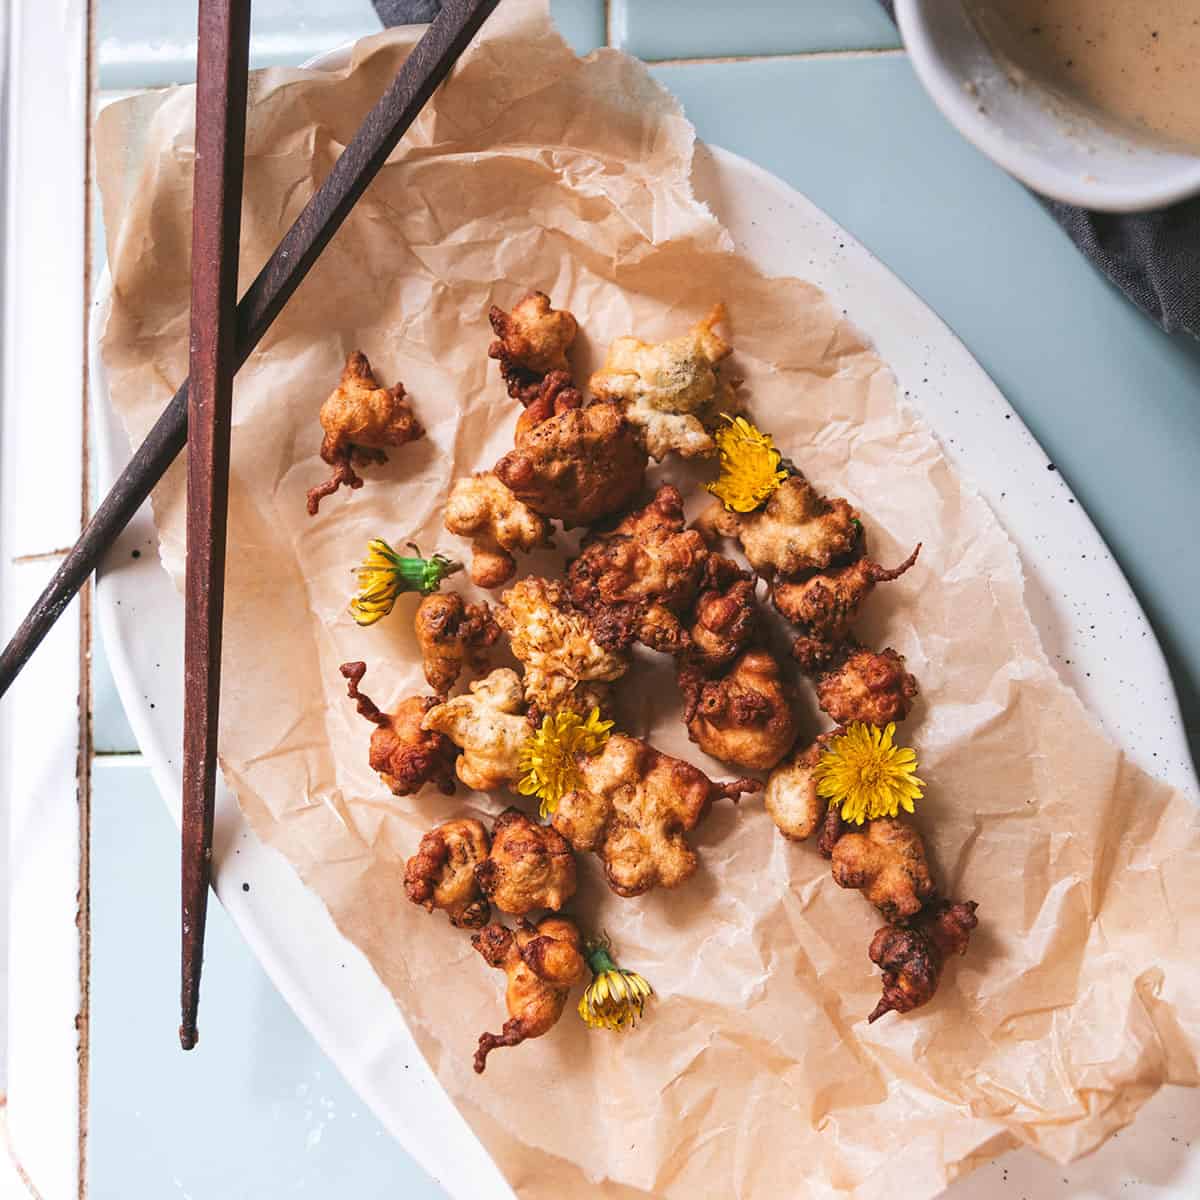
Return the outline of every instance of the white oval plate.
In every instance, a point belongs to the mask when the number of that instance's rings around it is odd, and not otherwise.
[[[726,225],[739,248],[767,272],[811,279],[849,312],[896,373],[900,388],[939,433],[948,456],[1000,514],[1020,550],[1027,574],[1027,596],[1050,659],[1133,760],[1176,785],[1199,794],[1165,661],[1134,595],[1092,524],[1019,418],[955,336],[912,292],[818,208],[774,176],[729,152],[697,146],[696,191]],[[326,1052],[407,1150],[457,1199],[482,1200],[514,1195],[423,1059],[399,1010],[362,955],[338,933],[324,908],[282,857],[257,842],[229,791],[218,787],[214,888],[274,982]],[[156,532],[146,504],[106,559],[97,587],[99,621],[116,682],[133,730],[170,809],[179,820],[183,601],[158,562]],[[107,487],[129,458],[128,439],[110,404],[98,347],[111,289],[106,273],[91,317],[91,362],[101,485]],[[1082,1193],[1062,1189],[1062,1169],[1024,1152],[1006,1157],[1039,1200]],[[989,1169],[950,1189],[952,1194],[977,1200],[1011,1200],[1010,1187]],[[1187,1093],[1178,1093],[1170,1114],[1200,1129],[1200,1105],[1184,1116]],[[1122,1175],[1110,1166],[1099,1187]],[[342,65],[332,55],[315,65]]]

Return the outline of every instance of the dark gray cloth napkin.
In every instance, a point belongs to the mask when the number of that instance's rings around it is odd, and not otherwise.
[[[1158,211],[1129,215],[1098,213],[1038,197],[1083,254],[1137,305],[1168,332],[1184,331],[1200,339],[1200,199],[1195,199]],[[371,0],[384,26],[430,21],[440,9],[440,0]],[[892,0],[879,0],[890,16],[894,16]]]
[[[1033,193],[1063,228],[1074,244],[1103,274],[1168,333],[1184,331],[1200,339],[1200,197],[1163,209],[1137,214],[1113,214],[1097,212],[1061,203]],[[893,0],[879,0],[887,12],[894,20]]]

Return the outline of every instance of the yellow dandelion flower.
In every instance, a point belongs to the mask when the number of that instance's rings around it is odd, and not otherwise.
[[[853,721],[844,733],[832,738],[814,769],[818,795],[839,806],[843,820],[860,825],[867,819],[896,816],[901,809],[911,814],[914,810],[914,801],[922,797],[924,783],[916,774],[917,760],[914,750],[894,745],[895,723],[882,728]]]
[[[781,455],[774,447],[771,436],[763,433],[743,417],[732,417],[722,414],[727,424],[718,430],[715,437],[719,452],[720,474],[718,479],[705,485],[708,491],[719,498],[729,511],[747,513],[761,507],[788,476]]]
[[[400,556],[384,539],[376,538],[369,541],[367,556],[361,566],[355,569],[360,589],[350,602],[349,608],[356,622],[362,626],[371,625],[391,612],[397,597],[404,592],[416,592],[426,595],[438,590],[444,578],[463,569],[461,564],[436,553],[428,559],[421,557],[419,549],[410,543],[416,557]]]
[[[638,973],[618,968],[611,956],[611,944],[606,936],[587,944],[586,953],[588,964],[593,974],[593,982],[587,987],[578,1005],[579,1016],[591,1027],[615,1030],[634,1026],[643,1015],[645,1002],[655,992],[647,980]]]
[[[554,813],[562,796],[579,786],[579,776],[575,755],[580,753],[593,754],[605,746],[614,723],[600,719],[600,710],[594,707],[586,718],[567,710],[543,718],[540,728],[527,739],[521,748],[519,762],[521,774],[517,790],[523,795],[540,798],[540,814],[543,820]]]

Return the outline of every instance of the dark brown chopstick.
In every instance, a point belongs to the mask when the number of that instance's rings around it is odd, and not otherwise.
[[[445,0],[442,9],[332,169],[244,295],[238,307],[236,363],[241,367],[424,105],[500,0]],[[0,697],[5,692],[102,557],[128,523],[186,443],[188,382],[184,381],[0,655]]]
[[[233,377],[236,371],[236,308],[247,91],[251,0],[199,0],[192,242],[188,419],[187,494],[181,868],[181,1046],[188,1051],[195,1046],[211,864],[221,667],[222,628]]]

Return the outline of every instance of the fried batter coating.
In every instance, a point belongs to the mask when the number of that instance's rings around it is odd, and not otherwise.
[[[684,883],[696,870],[698,859],[684,835],[695,828],[714,800],[759,790],[762,785],[755,779],[738,779],[728,783],[716,783],[691,764],[665,755],[642,740],[615,733],[598,754],[577,757],[582,786],[562,797],[551,823],[577,851],[596,853],[604,863],[607,880],[613,891],[626,898],[641,895],[656,886],[672,888]]]
[[[585,525],[626,507],[642,486],[647,459],[633,428],[614,404],[594,403],[584,408],[567,410],[538,423],[495,467],[496,475],[520,501],[546,517],[560,519],[566,526]]]
[[[678,681],[685,700],[684,718],[690,737],[706,753],[732,765],[753,770],[766,770],[775,766],[794,743],[798,729],[795,688],[786,680],[773,656],[762,648],[744,652],[725,676],[707,681],[693,668],[685,666],[678,670]]]
[[[697,518],[696,525],[707,536],[725,536],[739,539],[748,560],[756,570],[770,577],[777,573],[788,578],[807,571],[823,570],[837,560],[850,557],[859,546],[859,526],[855,510],[843,498],[829,499],[820,495],[804,477],[798,473],[785,480],[773,494],[762,509],[748,513],[729,512],[717,499]]]
[[[929,872],[923,840],[914,828],[896,818],[880,818],[866,823],[865,832],[844,832],[837,840],[832,853],[832,872],[835,882],[841,887],[861,890],[866,897],[890,923],[914,916],[934,893],[934,885]]]
[[[734,413],[738,407],[734,385],[718,375],[717,366],[733,349],[713,328],[725,318],[724,305],[718,304],[684,335],[658,344],[648,344],[635,337],[620,337],[610,345],[604,368],[593,374],[588,387],[597,398],[617,402],[637,428],[649,454],[658,462],[672,449],[687,457],[713,453],[716,444],[711,434],[723,413]]]
[[[451,533],[472,539],[473,559],[469,575],[477,586],[487,589],[499,587],[515,574],[516,564],[511,551],[531,552],[538,547],[551,544],[549,522],[515,497],[493,472],[483,472],[456,481],[447,500],[444,516],[444,527]]]
[[[518,418],[513,443],[518,446],[536,426],[551,417],[582,406],[583,396],[572,384],[570,377],[565,371],[553,371],[543,379],[529,399],[523,399],[524,409]]]
[[[543,919],[536,927],[522,918],[514,931],[494,922],[472,935],[472,944],[490,966],[504,970],[507,976],[506,1005],[510,1018],[499,1035],[488,1033],[481,1034],[473,1064],[477,1073],[484,1072],[488,1054],[497,1047],[511,1047],[547,1033],[561,1016],[570,989],[586,977],[587,969],[580,932],[572,920],[552,915]]]
[[[464,668],[479,672],[486,664],[486,652],[499,638],[500,630],[487,603],[467,604],[458,592],[435,592],[423,598],[417,609],[414,620],[415,633],[421,652],[425,677],[432,688],[440,695],[447,694]]]
[[[567,577],[571,601],[591,617],[598,639],[609,648],[623,649],[637,639],[654,649],[673,654],[681,653],[689,642],[678,617],[694,602],[710,551],[698,531],[685,529],[682,496],[677,488],[663,484],[648,505],[624,517],[611,531],[595,535],[583,544],[581,555],[570,564]]]
[[[799,626],[805,635],[829,643],[836,643],[845,639],[862,603],[878,583],[896,580],[914,565],[921,548],[919,543],[909,557],[895,569],[888,570],[864,556],[849,566],[832,569],[800,581],[777,579],[771,589],[772,600],[777,610],[788,620]]]
[[[316,516],[322,499],[336,491],[343,483],[352,489],[359,489],[364,483],[353,467],[387,462],[385,448],[402,446],[423,436],[424,431],[407,401],[403,384],[398,382],[391,388],[381,388],[365,355],[356,349],[347,359],[339,385],[322,404],[319,417],[324,433],[320,456],[334,470],[330,479],[308,491],[307,502],[308,514]]]
[[[971,932],[978,925],[976,901],[951,903],[943,899],[930,905],[910,927],[884,926],[875,933],[869,949],[869,957],[883,972],[883,995],[868,1019],[870,1024],[890,1011],[906,1013],[928,1002],[936,992],[947,956],[966,954]]]
[[[462,750],[455,765],[459,778],[470,788],[485,791],[510,785],[520,777],[519,751],[532,729],[525,712],[524,696],[520,676],[509,668],[498,668],[482,679],[471,683],[470,692],[437,704],[425,713],[421,728],[443,734]]]
[[[476,867],[475,876],[482,891],[499,910],[512,915],[523,916],[536,909],[558,910],[574,894],[576,887],[576,865],[573,851],[563,837],[551,827],[537,824],[516,808],[510,807],[500,814],[493,826],[491,854]]]
[[[848,827],[847,823],[842,819],[839,806],[830,804],[825,814],[817,844],[818,853],[827,860],[832,859],[834,850],[837,843],[846,831]]]
[[[764,806],[783,837],[793,841],[804,841],[821,827],[827,816],[827,802],[819,797],[813,772],[832,734],[827,732],[807,746],[797,746],[769,775],[764,795]]]
[[[346,678],[349,698],[357,702],[357,711],[376,726],[370,740],[369,763],[395,795],[413,794],[429,782],[434,782],[445,795],[453,794],[455,787],[453,773],[454,747],[438,733],[426,731],[422,721],[430,708],[438,703],[437,698],[415,696],[404,699],[391,716],[382,712],[358,687],[367,670],[364,661],[341,664],[340,673]]]
[[[904,658],[891,648],[873,652],[851,644],[841,652],[842,661],[833,664],[819,676],[816,686],[819,706],[839,725],[857,721],[881,727],[901,721],[908,715],[918,691],[916,679],[904,669]]]
[[[685,661],[705,674],[713,674],[725,668],[747,648],[758,629],[758,612],[754,578],[740,569],[734,561],[711,552],[706,563],[702,590],[693,608]]]
[[[496,610],[496,619],[509,637],[512,653],[524,666],[525,697],[545,716],[567,708],[582,714],[602,705],[608,696],[605,684],[623,675],[628,668],[628,658],[601,645],[586,615],[572,607],[562,583],[530,575],[502,594],[502,606]]]
[[[436,909],[445,910],[453,926],[478,929],[487,924],[491,908],[483,896],[475,875],[476,867],[487,859],[489,848],[488,835],[483,825],[477,820],[465,818],[446,822],[427,832],[422,838],[416,854],[407,860],[404,885],[408,898],[431,913]]]
[[[536,396],[542,379],[551,372],[568,370],[567,352],[577,335],[577,320],[568,310],[553,310],[548,295],[533,290],[520,299],[509,314],[494,304],[489,311],[489,319],[496,337],[489,346],[488,355],[497,361],[510,396],[527,404]]]

